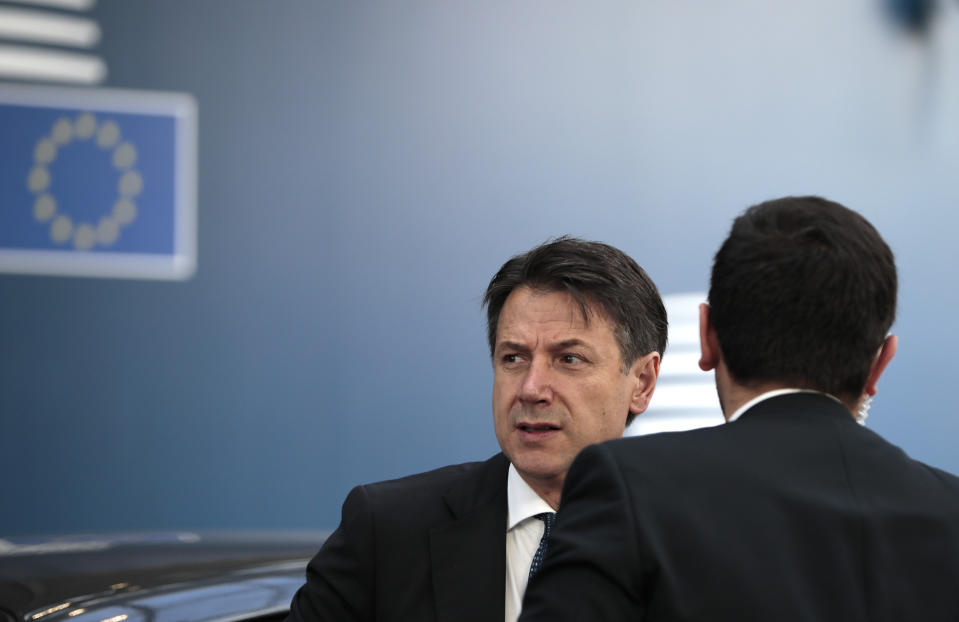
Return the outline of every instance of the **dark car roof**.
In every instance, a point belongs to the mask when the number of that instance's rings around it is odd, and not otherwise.
[[[326,533],[203,533],[183,532],[100,536],[72,536],[52,538],[8,538],[0,540],[0,616],[24,622],[128,622],[242,620],[285,613],[295,590],[304,582],[304,566],[325,539]]]

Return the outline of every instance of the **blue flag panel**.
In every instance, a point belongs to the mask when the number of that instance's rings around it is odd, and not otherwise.
[[[0,85],[0,271],[45,274],[183,279],[193,275],[196,263],[196,106],[190,95],[97,89],[74,89]]]

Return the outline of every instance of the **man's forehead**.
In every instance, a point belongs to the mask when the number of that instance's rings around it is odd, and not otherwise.
[[[502,309],[497,327],[497,342],[521,336],[525,333],[546,331],[550,337],[559,340],[579,339],[583,337],[583,333],[595,333],[598,329],[612,331],[611,323],[601,308],[585,298],[582,303],[567,291],[551,291],[539,290],[524,286],[511,293]]]

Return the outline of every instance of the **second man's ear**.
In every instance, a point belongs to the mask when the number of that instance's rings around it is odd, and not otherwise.
[[[699,367],[704,371],[710,371],[716,368],[721,358],[721,352],[719,346],[718,339],[710,321],[710,309],[709,305],[705,303],[700,303],[699,308],[701,357],[699,361]]]
[[[896,353],[898,345],[898,338],[894,335],[887,336],[876,355],[870,367],[864,392],[870,396],[874,396],[877,391],[877,382],[888,364]]]

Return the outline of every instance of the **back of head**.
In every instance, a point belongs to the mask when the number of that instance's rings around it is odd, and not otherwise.
[[[508,260],[491,280],[484,296],[487,313],[490,352],[494,352],[499,315],[508,296],[514,289],[524,286],[547,292],[568,292],[578,303],[587,322],[594,311],[602,312],[610,322],[619,346],[624,372],[637,358],[654,351],[664,354],[667,340],[667,321],[665,308],[655,285],[642,268],[630,257],[615,247],[602,243],[565,236],[547,242]]]
[[[709,294],[710,316],[727,369],[736,381],[746,386],[774,382],[826,392],[841,398],[856,398],[862,392],[870,365],[894,321],[896,307],[897,277],[893,254],[873,226],[859,214],[839,204],[817,197],[788,197],[754,205],[736,219],[728,237],[715,256]]]

